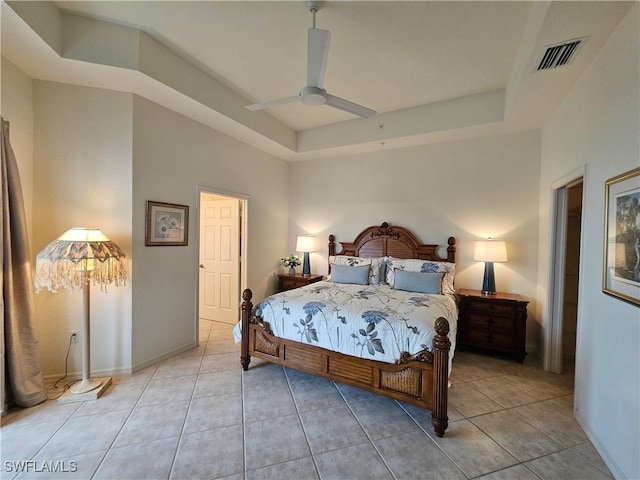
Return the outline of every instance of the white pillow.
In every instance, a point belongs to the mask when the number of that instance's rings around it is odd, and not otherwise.
[[[387,257],[386,262],[386,276],[385,281],[389,286],[394,287],[395,277],[394,269],[416,272],[429,273],[445,273],[442,282],[442,294],[455,294],[454,280],[455,276],[455,264],[448,262],[440,262],[415,259],[400,259],[392,257]]]
[[[374,285],[380,283],[381,269],[384,265],[384,261],[385,257],[374,258],[358,257],[338,255],[336,256],[329,256],[329,261],[330,265],[362,266],[366,265],[370,265],[371,267],[369,271],[369,278],[368,283]]]

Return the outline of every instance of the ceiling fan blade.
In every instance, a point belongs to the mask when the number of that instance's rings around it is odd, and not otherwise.
[[[325,96],[326,98],[326,105],[327,105],[352,113],[361,117],[369,118],[377,113],[376,111],[370,109],[347,100],[327,93]]]
[[[307,70],[307,86],[314,86],[319,88],[323,87],[328,55],[331,31],[314,28],[308,28],[308,35]]]
[[[300,94],[295,96],[287,97],[269,101],[259,103],[245,106],[245,108],[249,110],[254,111],[260,110],[280,105],[289,103],[300,100]]]

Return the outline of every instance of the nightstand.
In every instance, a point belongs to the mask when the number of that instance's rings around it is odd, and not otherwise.
[[[458,328],[457,347],[461,350],[468,348],[475,348],[512,355],[516,360],[522,363],[526,355],[525,345],[526,331],[527,307],[528,302],[518,294],[498,293],[494,295],[483,295],[481,291],[463,289],[458,292],[460,296],[460,306]]]
[[[323,277],[322,275],[317,275],[313,274],[309,275],[305,275],[296,273],[292,275],[288,274],[279,274],[278,291],[281,292],[292,289],[297,288],[314,283],[321,281]]]

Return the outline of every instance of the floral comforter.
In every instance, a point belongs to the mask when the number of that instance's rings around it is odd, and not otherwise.
[[[449,337],[452,343],[450,361],[455,348],[456,326],[458,314],[454,298],[450,295],[434,295],[395,290],[386,285],[360,285],[320,282],[273,295],[256,305],[254,312],[269,324],[275,336],[313,345],[353,356],[394,364],[403,351],[414,354],[424,349],[431,350],[435,319],[441,316],[449,321],[451,331]],[[241,338],[241,323],[233,329],[236,342]]]

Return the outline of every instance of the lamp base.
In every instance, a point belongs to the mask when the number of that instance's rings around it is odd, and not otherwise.
[[[74,394],[80,394],[88,392],[97,388],[102,384],[102,379],[97,379],[91,378],[93,379],[89,379],[83,380],[71,386],[69,390]]]
[[[484,276],[483,280],[482,293],[484,295],[496,295],[495,279],[493,262],[485,262]]]
[[[91,378],[91,379],[79,382],[58,398],[58,404],[64,404],[80,402],[93,400],[97,400],[112,383],[111,377],[106,377],[102,378]],[[87,386],[85,382],[93,383],[98,381],[98,385],[90,389],[76,393],[73,391],[79,389],[75,387],[82,387],[84,383],[84,388]]]
[[[303,272],[302,270],[303,275],[310,275],[310,265],[309,252],[304,252],[303,263]]]

